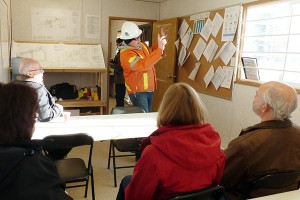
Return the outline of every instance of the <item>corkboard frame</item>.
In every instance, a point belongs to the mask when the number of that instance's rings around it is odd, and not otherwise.
[[[195,34],[190,45],[189,49],[187,49],[187,54],[190,53],[190,55],[182,67],[178,67],[177,74],[177,82],[185,82],[194,88],[197,92],[202,93],[221,98],[231,100],[232,98],[232,92],[234,80],[234,77],[232,81],[230,89],[219,87],[217,91],[214,86],[211,82],[209,84],[207,88],[204,81],[204,77],[212,65],[215,71],[219,66],[223,67],[223,66],[229,66],[230,62],[226,65],[223,62],[220,58],[214,59],[214,57],[210,64],[202,54],[200,61],[197,60],[193,53],[193,51],[200,37],[200,34]],[[222,40],[222,35],[223,23],[216,37],[211,34],[208,40],[206,41],[202,38],[207,45],[211,39],[215,39],[214,40],[218,46],[217,51],[215,55],[218,53],[221,48],[226,42]],[[189,27],[193,30],[194,20],[190,20],[191,15],[187,16],[181,17],[179,18],[179,28],[184,20],[188,23]],[[195,80],[188,79],[189,74],[191,73],[195,66],[197,62],[200,62],[201,64],[197,74]],[[218,12],[224,19],[225,8],[210,11],[209,19],[212,20]],[[238,32],[237,30],[235,36],[232,42],[237,48],[237,36]],[[237,58],[237,52],[232,56]],[[179,49],[183,46],[180,42]],[[205,21],[206,22],[208,18],[206,18]]]

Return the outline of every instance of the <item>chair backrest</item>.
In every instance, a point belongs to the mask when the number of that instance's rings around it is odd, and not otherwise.
[[[287,187],[293,184],[298,183],[298,187],[299,187],[300,177],[300,171],[295,171],[291,172],[285,172],[269,174],[259,177],[250,182],[248,187],[251,189],[265,188],[266,189],[278,189],[282,188]]]
[[[145,113],[145,112],[142,108],[134,106],[127,106],[123,107],[117,107],[113,108],[113,111],[112,109],[111,114],[123,114],[138,113]]]
[[[44,138],[42,144],[43,142],[42,146],[46,149],[60,149],[71,148],[79,146],[88,145],[93,145],[93,141],[94,141],[92,137],[86,134],[82,133],[75,133],[77,134],[59,135],[50,135]]]
[[[221,186],[219,185],[217,186],[205,189],[203,189],[186,193],[179,194],[171,196],[172,197],[167,198],[167,200],[177,200],[181,199],[186,200],[195,200],[199,199],[204,200],[217,200],[222,196],[224,188]]]
[[[42,142],[43,150],[47,153],[48,151],[55,150],[70,148],[86,145],[90,145],[89,160],[89,165],[90,167],[91,157],[92,157],[93,145],[94,141],[92,137],[84,133],[75,133],[77,134],[59,135],[50,135],[44,138]]]

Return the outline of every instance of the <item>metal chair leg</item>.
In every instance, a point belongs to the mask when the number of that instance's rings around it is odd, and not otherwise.
[[[117,187],[116,171],[115,154],[115,148],[113,143],[112,145],[113,159],[113,166],[114,180],[114,186]]]
[[[93,174],[94,176],[93,171],[93,167],[91,167],[91,180],[92,194],[92,200],[95,200],[95,196],[94,185],[94,178]]]
[[[86,198],[87,197],[87,193],[88,189],[89,177],[86,181],[85,193],[84,197]]]
[[[111,157],[112,144],[112,140],[110,140],[109,154],[108,159],[108,165],[107,169],[110,169],[110,162],[112,155]]]

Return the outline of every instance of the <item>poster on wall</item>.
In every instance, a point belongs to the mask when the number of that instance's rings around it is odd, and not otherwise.
[[[85,38],[95,39],[99,39],[100,37],[100,16],[96,15],[87,15],[86,18],[85,36]]]
[[[81,32],[80,28],[81,16],[80,11],[73,10],[55,9],[36,8],[32,8],[31,11],[32,36],[32,40],[38,40],[61,41],[79,41]]]
[[[31,58],[39,61],[43,68],[50,68],[52,69],[64,67],[77,68],[105,68],[105,66],[101,44],[93,45],[80,45],[70,44],[34,43],[23,43],[13,42],[12,46],[12,50],[11,57],[22,57]]]

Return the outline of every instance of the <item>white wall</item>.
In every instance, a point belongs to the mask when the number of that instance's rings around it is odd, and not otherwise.
[[[80,11],[82,16],[81,21],[81,37],[79,43],[101,43],[106,65],[108,62],[108,40],[109,16],[146,19],[159,19],[159,3],[141,2],[130,0],[11,0],[12,4],[12,39],[16,41],[32,41],[31,22],[31,7],[73,10]],[[66,74],[58,73],[46,73],[45,78],[45,84],[48,88],[57,83],[66,82],[77,85],[79,88],[87,86],[95,86],[96,78],[94,74],[68,74],[66,79]],[[96,15],[100,16],[100,34],[98,39],[89,39],[84,37],[85,19],[86,15]]]
[[[101,36],[101,42],[104,52],[105,58],[107,58],[108,44],[108,34],[109,20],[109,16],[118,17],[132,18],[147,19],[151,19],[158,20],[159,18],[159,8],[160,8],[158,3],[144,2],[137,1],[131,0],[100,0],[101,2],[101,19],[102,17],[101,24],[101,29],[102,27]],[[114,42],[116,41],[112,41],[110,42]]]
[[[231,140],[238,136],[242,128],[245,128],[259,122],[260,120],[252,111],[252,101],[257,88],[243,85],[235,84],[233,90],[233,97],[231,101],[219,98],[204,94],[199,94],[207,107],[209,116],[209,120],[220,134],[222,138],[222,146],[226,147]],[[178,0],[167,0],[161,4],[160,13],[161,20],[174,17],[184,16],[230,6],[231,5],[235,5],[247,1],[233,0],[184,0],[186,1]],[[300,116],[300,109],[297,109],[293,114],[292,119],[295,123],[299,122]]]

